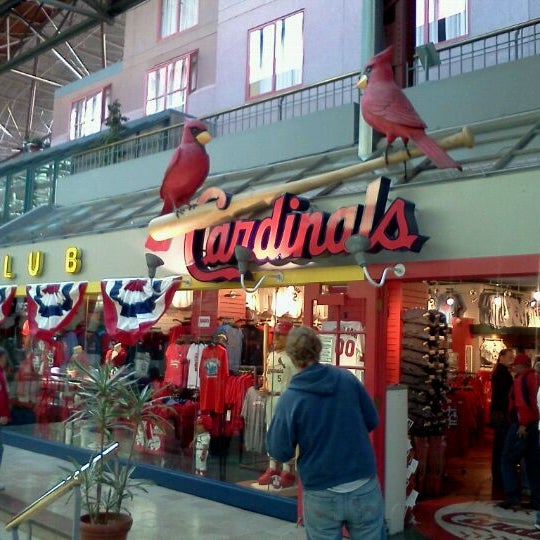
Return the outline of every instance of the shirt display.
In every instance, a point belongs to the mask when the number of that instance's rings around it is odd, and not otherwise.
[[[189,346],[187,354],[188,366],[187,384],[187,388],[199,388],[200,384],[199,377],[199,364],[202,353],[207,345],[200,343],[193,343]]]
[[[200,411],[211,411],[222,414],[225,410],[225,394],[226,384],[229,372],[227,350],[222,344],[213,344],[206,347],[202,353],[200,361],[199,371],[200,385]]]
[[[288,386],[290,381],[297,371],[291,359],[285,351],[272,351],[267,358],[265,377],[266,390],[269,392],[266,404],[266,417],[267,427],[269,426],[274,411],[280,396]]]
[[[241,413],[245,423],[244,432],[244,442],[245,450],[261,453],[265,453],[265,439],[266,435],[265,424],[265,406],[266,400],[254,386],[248,389],[245,397]]]
[[[167,348],[165,352],[165,360],[166,362],[164,378],[164,382],[180,387],[185,387],[187,383],[188,369],[188,362],[187,355],[189,347],[187,344],[181,344],[171,343]]]

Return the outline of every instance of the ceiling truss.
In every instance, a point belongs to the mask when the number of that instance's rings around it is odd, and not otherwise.
[[[15,156],[22,148],[24,139],[35,137],[46,137],[50,132],[53,119],[54,90],[82,78],[122,59],[124,38],[124,13],[146,0],[1,0],[0,6],[0,161]]]

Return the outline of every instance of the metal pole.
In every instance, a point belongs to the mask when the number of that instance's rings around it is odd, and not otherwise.
[[[362,70],[367,60],[372,57],[380,40],[382,30],[380,13],[381,11],[380,0],[363,0],[362,5],[361,21],[362,35],[361,44],[360,67]],[[359,115],[358,134],[359,138],[358,147],[358,155],[363,161],[372,154],[373,129],[365,122],[361,114]]]
[[[80,522],[82,502],[81,491],[80,483],[74,487],[74,512],[73,517],[72,540],[80,540]]]

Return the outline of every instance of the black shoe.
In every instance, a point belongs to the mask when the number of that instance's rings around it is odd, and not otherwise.
[[[509,499],[500,502],[495,505],[496,507],[504,509],[510,509],[517,510],[521,508],[521,504],[517,501]]]
[[[528,501],[530,502],[525,502],[521,503],[521,507],[524,509],[529,510],[539,510],[538,504],[537,504],[533,501]]]

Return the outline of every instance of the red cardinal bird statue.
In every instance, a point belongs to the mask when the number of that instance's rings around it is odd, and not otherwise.
[[[386,157],[390,145],[397,137],[401,137],[406,147],[410,138],[433,163],[437,168],[454,168],[462,170],[461,165],[450,157],[436,142],[425,133],[426,126],[400,87],[396,85],[394,81],[391,61],[394,47],[390,46],[369,60],[366,65],[362,76],[356,86],[362,90],[361,107],[362,114],[366,122],[377,131],[385,135],[387,139]]]
[[[197,120],[187,120],[184,125],[181,141],[174,153],[164,175],[160,192],[160,196],[163,201],[163,206],[160,216],[174,211],[178,214],[182,206],[189,204],[191,198],[207,177],[209,170],[209,157],[204,146],[212,139],[203,123]],[[170,246],[170,240],[157,241],[148,236],[145,247],[153,251],[167,251]]]

